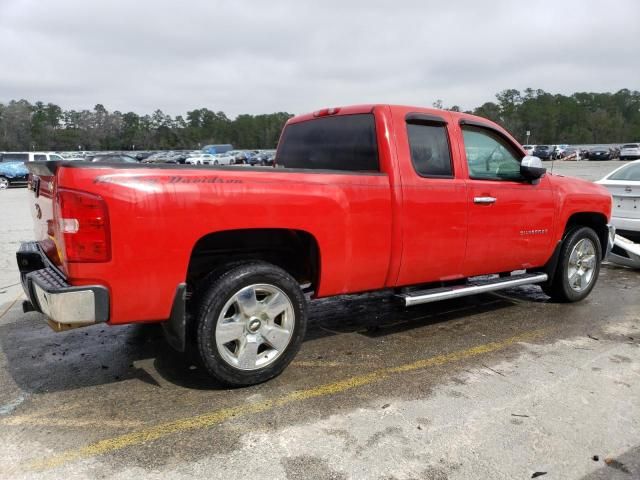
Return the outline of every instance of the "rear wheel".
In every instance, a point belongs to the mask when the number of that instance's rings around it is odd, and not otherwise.
[[[556,301],[567,302],[574,302],[579,301],[587,297],[595,285],[599,274],[602,256],[602,250],[599,239],[594,230],[588,227],[576,227],[568,233],[562,245],[557,268],[552,283],[543,286],[543,290]]]
[[[279,375],[293,359],[299,349],[306,330],[306,299],[296,280],[285,271],[273,265],[261,262],[253,262],[233,267],[212,282],[202,298],[197,319],[197,341],[200,358],[209,373],[223,383],[234,386],[244,386],[260,383]]]
[[[0,176],[0,190],[3,190],[8,188],[9,186],[9,181],[6,177]]]

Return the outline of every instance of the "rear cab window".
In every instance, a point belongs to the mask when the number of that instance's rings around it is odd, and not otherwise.
[[[287,168],[346,171],[351,172],[380,172],[374,114],[349,114],[323,117],[291,124],[285,128],[276,157],[278,166]]]
[[[432,119],[425,115],[415,114],[408,114],[407,119],[407,133],[411,159],[414,169],[419,176],[430,178],[453,178],[454,174],[446,123]]]

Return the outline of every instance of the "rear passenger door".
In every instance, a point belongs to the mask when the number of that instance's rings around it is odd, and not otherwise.
[[[453,148],[448,126],[449,116],[445,111],[440,115],[409,112],[395,117],[398,160],[402,182],[402,207],[400,211],[402,230],[402,258],[397,285],[407,285],[462,278],[467,230],[466,203],[466,186],[463,176],[456,167],[457,150]]]

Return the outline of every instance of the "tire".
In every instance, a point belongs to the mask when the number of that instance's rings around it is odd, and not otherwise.
[[[212,164],[217,165],[219,164],[218,160],[214,160],[214,163]]]
[[[576,227],[568,232],[562,245],[555,273],[552,282],[543,285],[543,291],[554,300],[560,302],[575,302],[580,301],[587,297],[596,284],[599,274],[602,256],[602,248],[598,237],[594,230],[588,227]]]
[[[293,359],[299,350],[306,331],[307,317],[307,303],[303,293],[295,279],[285,271],[274,265],[263,262],[251,262],[232,266],[218,277],[213,279],[201,298],[196,319],[197,327],[196,339],[200,360],[210,375],[228,386],[248,386],[264,382],[279,375]],[[268,307],[271,301],[271,313]]]
[[[0,176],[0,190],[3,190],[8,189],[8,188],[10,184],[9,180],[5,177],[4,176]]]

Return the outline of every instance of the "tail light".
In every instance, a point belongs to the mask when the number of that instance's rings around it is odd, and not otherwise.
[[[111,245],[108,212],[106,203],[100,196],[78,191],[63,189],[58,189],[56,195],[55,218],[56,240],[62,245],[59,245],[62,254],[67,262],[108,262],[111,258]]]

